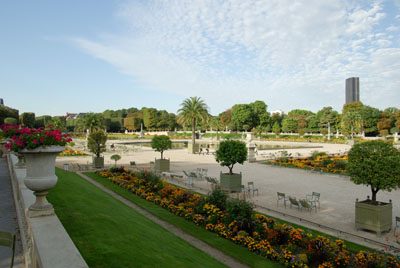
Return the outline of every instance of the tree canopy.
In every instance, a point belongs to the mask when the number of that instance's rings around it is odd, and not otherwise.
[[[181,103],[181,107],[178,111],[178,122],[182,124],[188,124],[188,123],[192,125],[192,144],[195,144],[195,133],[196,123],[198,120],[203,121],[207,120],[209,116],[208,113],[208,108],[204,101],[199,97],[191,97],[187,99],[186,99]]]
[[[379,190],[383,190],[390,191],[399,187],[400,183],[400,153],[392,144],[381,141],[370,141],[359,143],[353,146],[348,155],[348,162],[346,169],[351,178],[352,181],[357,184],[362,184],[370,186],[372,194],[372,201],[376,201],[376,195]]]
[[[225,166],[229,168],[229,174],[233,174],[232,170],[234,165],[238,163],[243,164],[247,159],[247,150],[246,145],[244,142],[235,140],[227,140],[221,142],[217,151],[216,152],[216,160],[221,166]]]

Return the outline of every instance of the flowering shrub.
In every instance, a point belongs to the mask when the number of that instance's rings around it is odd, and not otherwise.
[[[147,200],[159,205],[173,213],[186,219],[218,235],[246,248],[251,251],[264,257],[282,264],[287,267],[395,267],[400,268],[400,259],[391,255],[361,251],[357,254],[349,252],[341,239],[335,241],[322,236],[313,237],[312,233],[283,224],[279,224],[273,219],[255,212],[250,204],[243,201],[230,201],[223,197],[221,191],[217,190],[208,196],[203,196],[190,192],[185,189],[171,185],[153,174],[145,172],[135,173],[122,168],[115,170],[105,170],[97,173],[110,181]]]
[[[27,127],[6,125],[2,125],[0,128],[2,132],[3,137],[9,138],[6,148],[14,151],[18,151],[24,149],[34,149],[43,146],[47,146],[56,145],[63,146],[73,140],[66,135],[67,134],[62,134],[59,129],[54,129],[50,126],[47,130],[43,127],[36,129],[32,129]]]
[[[345,174],[346,172],[345,168],[348,159],[348,155],[342,156],[330,156],[321,154],[314,156],[303,158],[290,158],[284,157],[278,158],[274,160],[269,161],[268,163],[273,164],[291,167],[295,167],[299,168],[326,172],[333,173]]]

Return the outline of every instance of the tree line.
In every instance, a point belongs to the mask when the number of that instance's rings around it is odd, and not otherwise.
[[[207,106],[200,97],[192,97],[183,101],[177,115],[166,111],[144,107],[140,109],[134,108],[115,110],[106,110],[101,113],[88,113],[78,119],[68,119],[64,116],[51,116],[47,115],[36,117],[34,113],[23,113],[19,116],[17,110],[11,109],[0,118],[0,124],[13,117],[12,123],[21,123],[31,127],[52,126],[71,132],[83,132],[89,129],[101,129],[110,132],[138,131],[142,128],[147,131],[166,130],[170,131],[179,130],[210,130],[251,131],[257,133],[267,132],[282,133],[297,133],[302,135],[306,133],[323,134],[339,132],[347,136],[352,136],[356,133],[363,133],[367,136],[386,136],[400,131],[400,110],[394,106],[381,110],[365,105],[361,102],[353,102],[344,105],[340,114],[331,107],[325,107],[315,113],[309,110],[295,109],[290,111],[286,114],[268,112],[266,103],[260,100],[247,104],[238,104],[215,116],[209,114]],[[197,110],[197,114],[192,112]]]

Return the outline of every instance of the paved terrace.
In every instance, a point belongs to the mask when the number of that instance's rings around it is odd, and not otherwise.
[[[383,245],[388,245],[392,253],[400,254],[400,245],[396,243],[393,231],[384,233],[379,237],[374,233],[355,229],[354,219],[356,198],[363,200],[370,194],[370,190],[367,186],[355,185],[345,176],[318,173],[304,170],[271,166],[259,163],[236,164],[233,169],[235,173],[242,172],[244,186],[251,180],[259,190],[259,196],[250,196],[249,201],[254,203],[259,211],[269,215],[306,226],[354,242],[378,249],[388,249]],[[207,168],[209,176],[219,178],[220,171],[227,172],[228,168],[219,166],[212,154],[208,155],[188,154],[187,149],[172,149],[164,152],[164,156],[171,159],[171,173],[183,175],[183,170],[190,171],[199,168]],[[132,151],[117,145],[119,141],[112,141],[116,146],[115,150],[104,154],[106,165],[113,165],[114,161],[110,160],[110,155],[117,153],[123,157],[117,164],[129,167],[130,161],[134,161],[141,167],[150,167],[149,163],[161,155],[147,147],[136,147]],[[285,208],[282,201],[277,207],[277,192],[283,192],[288,195],[302,199],[313,191],[321,193],[321,207],[317,211],[313,210],[311,214],[304,210],[300,211],[296,208]],[[349,145],[317,144],[313,143],[312,145],[320,148],[294,149],[289,149],[288,152],[294,154],[299,153],[304,156],[315,150],[331,153],[342,153],[350,149]],[[389,192],[378,192],[378,201],[388,202],[392,199],[393,205],[393,219],[400,214],[400,190]],[[65,162],[73,165],[91,163],[91,156],[84,157],[57,157],[57,165],[61,168]],[[207,193],[209,187],[205,181],[194,181],[194,190]],[[187,187],[187,179],[183,177],[179,179],[174,179],[173,183]],[[281,150],[268,150],[268,152],[276,152]],[[261,150],[259,155],[268,153]],[[262,160],[260,155],[257,160]]]

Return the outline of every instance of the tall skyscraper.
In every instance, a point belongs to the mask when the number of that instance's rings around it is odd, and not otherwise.
[[[359,86],[359,78],[357,77],[353,77],[346,79],[346,104],[351,102],[360,101]]]

